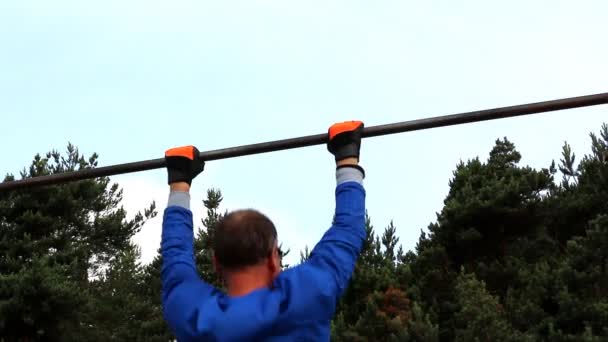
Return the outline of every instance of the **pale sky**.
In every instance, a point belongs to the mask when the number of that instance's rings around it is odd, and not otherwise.
[[[192,144],[207,150],[324,132],[335,121],[361,119],[369,126],[427,117],[608,91],[608,47],[606,43],[608,1],[587,1],[299,1],[45,1],[9,0],[0,2],[0,63],[1,173],[17,173],[38,152],[64,148],[69,140],[85,154],[100,153],[100,166],[161,157],[168,147]],[[568,140],[579,157],[589,152],[589,132],[598,130],[608,117],[605,106],[368,139],[363,141],[362,164],[366,169],[367,208],[379,232],[393,219],[405,250],[413,248],[421,232],[440,212],[456,162],[480,156],[485,159],[496,138],[508,136],[523,154],[523,163],[542,168],[559,159],[563,141]],[[334,162],[323,145],[309,148],[210,162],[194,183],[192,207],[198,219],[204,214],[202,202],[207,187],[221,188],[225,198],[224,209],[255,207],[274,219],[283,243],[292,250],[290,262],[298,261],[298,252],[306,245],[312,247],[330,223],[333,210]],[[125,207],[133,214],[155,199],[162,211],[167,193],[165,169],[112,178],[125,188]],[[154,256],[160,240],[160,217],[148,223],[136,238],[146,262]]]

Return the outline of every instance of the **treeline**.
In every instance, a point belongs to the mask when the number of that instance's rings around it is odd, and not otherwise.
[[[486,161],[475,159],[457,165],[442,209],[420,238],[415,250],[406,252],[400,246],[395,225],[391,224],[377,232],[368,218],[366,244],[349,288],[340,303],[331,328],[334,341],[600,341],[608,339],[608,164],[603,161],[608,151],[608,125],[603,125],[599,135],[591,134],[591,152],[578,161],[566,143],[560,161],[540,170],[520,165],[521,155],[507,139],[497,140]],[[139,250],[130,240],[148,219],[158,215],[154,203],[130,220],[121,206],[122,190],[105,178],[54,186],[0,193],[0,341],[168,341],[173,339],[162,318],[160,303],[160,256],[145,266],[139,262]],[[202,277],[219,286],[220,282],[212,269],[210,245],[216,223],[222,216],[220,191],[211,189],[203,203],[207,213],[195,241],[197,264]],[[97,154],[87,158],[70,144],[64,154],[54,151],[43,156],[37,155],[30,166],[20,173],[22,178],[97,167]],[[306,249],[300,253],[302,261],[309,255]],[[15,179],[10,174],[4,181]]]

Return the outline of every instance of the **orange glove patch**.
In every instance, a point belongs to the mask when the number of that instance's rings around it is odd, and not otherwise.
[[[191,160],[194,160],[195,156],[195,147],[191,145],[186,146],[178,147],[170,149],[165,152],[165,157],[183,157],[187,158]]]
[[[337,123],[333,125],[329,128],[329,139],[331,140],[338,134],[355,130],[363,124],[363,122],[361,121],[345,121],[347,122]]]

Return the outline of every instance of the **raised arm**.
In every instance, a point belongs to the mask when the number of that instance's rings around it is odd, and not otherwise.
[[[279,278],[279,285],[286,294],[294,293],[291,297],[287,294],[284,298],[289,298],[289,308],[286,312],[287,319],[291,320],[315,318],[319,320],[328,320],[332,318],[337,300],[341,296],[351,277],[366,236],[365,227],[365,191],[362,185],[364,171],[358,164],[361,135],[363,122],[348,122],[334,125],[330,128],[328,148],[336,157],[336,176],[337,184],[335,193],[336,199],[335,213],[332,226],[313,249],[309,258],[305,263],[284,272]]]
[[[193,243],[193,224],[192,213],[189,208],[190,200],[189,190],[192,179],[204,169],[204,163],[198,158],[199,152],[194,146],[189,146],[167,150],[165,157],[167,164],[170,192],[167,208],[165,209],[163,219],[161,250],[163,261],[161,272],[163,313],[169,325],[178,337],[183,336],[190,336],[200,334],[199,327],[191,321],[197,315],[198,307],[205,304],[206,300],[210,298],[214,291],[213,287],[201,280],[197,272],[194,260]]]
[[[366,237],[365,226],[365,191],[362,185],[364,175],[360,168],[352,167],[358,164],[343,164],[344,166],[337,169],[336,174],[337,186],[335,192],[336,202],[335,212],[332,226],[324,235],[318,244],[314,247],[308,260],[310,264],[323,269],[331,273],[336,286],[336,296],[340,296],[351,278],[357,260]]]

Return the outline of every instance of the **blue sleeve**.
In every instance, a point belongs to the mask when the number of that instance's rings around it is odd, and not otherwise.
[[[200,332],[190,331],[194,328],[193,321],[197,321],[200,311],[198,307],[205,304],[214,294],[216,289],[199,278],[195,263],[193,249],[193,230],[192,215],[191,210],[177,206],[171,206],[165,209],[163,220],[161,251],[163,262],[161,272],[163,313],[167,322],[178,338],[186,336],[198,335]]]
[[[362,185],[356,182],[345,182],[336,187],[336,204],[335,215],[333,224],[312,251],[308,260],[304,263],[282,273],[279,277],[278,285],[282,288],[284,299],[289,303],[286,315],[290,319],[313,320],[330,320],[335,312],[335,306],[350,280],[366,237],[365,224],[365,191]]]

